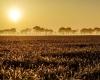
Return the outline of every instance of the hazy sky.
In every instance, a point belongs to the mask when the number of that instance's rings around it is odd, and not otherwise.
[[[52,28],[56,29],[60,27],[61,26],[73,26],[71,27],[76,28],[87,27],[100,26],[100,0],[0,0],[0,28],[9,28],[14,26],[19,29],[20,29],[28,27],[32,27],[36,25],[40,25],[42,27]],[[12,8],[15,7],[19,8],[22,14],[21,19],[18,21],[16,23],[10,20],[7,15],[7,10],[8,12],[10,8]]]

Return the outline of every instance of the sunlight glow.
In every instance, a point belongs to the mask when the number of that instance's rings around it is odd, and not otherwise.
[[[19,20],[21,17],[21,13],[19,9],[15,8],[14,8],[10,10],[9,9],[9,14],[8,15],[11,20],[15,22]]]

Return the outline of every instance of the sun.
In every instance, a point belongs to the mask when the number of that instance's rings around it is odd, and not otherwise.
[[[9,19],[10,19],[15,22],[20,20],[21,16],[21,11],[20,10],[16,8],[11,8],[13,9],[10,9],[8,13]]]

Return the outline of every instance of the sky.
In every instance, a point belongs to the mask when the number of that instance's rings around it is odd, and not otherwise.
[[[98,26],[99,28],[100,24],[100,0],[0,0],[0,29],[9,28],[14,27],[18,29],[23,29],[28,27],[29,28],[33,27],[37,25],[45,28],[49,28],[57,30],[60,27],[65,27],[69,26],[76,29],[87,27],[91,27],[92,28]],[[15,7],[19,9],[21,14],[21,18],[16,22],[12,21],[8,16],[9,10]]]

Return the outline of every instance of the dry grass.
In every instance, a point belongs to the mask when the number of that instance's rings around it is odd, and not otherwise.
[[[100,80],[100,40],[99,42],[100,38],[99,36],[76,36],[70,36],[66,37],[0,37],[0,79],[3,80],[73,80],[71,79],[78,80]]]

